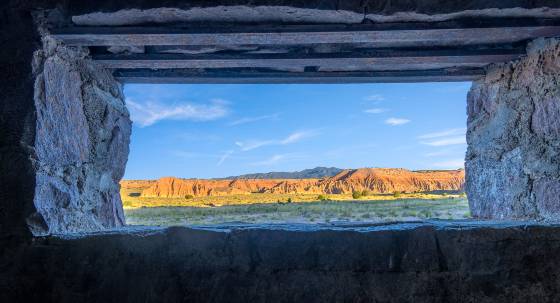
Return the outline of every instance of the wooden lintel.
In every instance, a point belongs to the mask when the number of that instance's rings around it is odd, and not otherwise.
[[[319,70],[330,71],[369,70],[420,70],[437,69],[451,67],[481,67],[491,63],[511,61],[520,57],[523,53],[517,50],[493,51],[484,50],[459,53],[425,52],[413,52],[404,54],[397,52],[385,54],[379,57],[376,53],[326,54],[318,54],[304,55],[296,54],[264,55],[239,55],[231,56],[209,55],[195,56],[179,54],[150,54],[128,55],[99,55],[93,56],[94,60],[106,68],[135,69],[141,68],[162,69],[176,69],[180,68],[197,69],[240,68],[267,68],[281,70],[301,70],[307,67],[314,67]]]
[[[494,25],[483,26],[448,28],[442,28],[436,25],[411,23],[407,25],[384,26],[363,24],[350,26],[332,25],[299,25],[270,27],[267,32],[266,26],[220,28],[211,30],[169,27],[78,27],[57,29],[53,30],[52,36],[68,45],[77,46],[117,46],[146,45],[161,46],[180,45],[189,46],[212,45],[284,45],[350,43],[373,43],[378,47],[401,47],[454,46],[513,43],[541,37],[549,37],[560,36],[560,26],[557,22],[524,24],[497,20]]]
[[[171,70],[116,70],[113,75],[119,80],[125,83],[180,83],[203,84],[274,84],[307,83],[311,84],[332,83],[396,83],[419,82],[447,82],[472,81],[480,79],[485,74],[483,69],[426,70],[422,71],[389,71],[367,72],[283,72],[257,71],[202,71],[179,69]]]

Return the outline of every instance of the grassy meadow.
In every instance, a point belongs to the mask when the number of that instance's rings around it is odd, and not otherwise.
[[[210,197],[197,197],[177,199],[173,198],[148,198],[139,196],[139,190],[129,190],[123,189],[121,193],[127,224],[136,225],[205,225],[235,223],[318,223],[407,221],[431,218],[450,219],[461,219],[470,217],[467,199],[463,194],[431,194],[425,193],[369,194],[357,196],[350,194],[324,195],[296,194],[257,194]]]

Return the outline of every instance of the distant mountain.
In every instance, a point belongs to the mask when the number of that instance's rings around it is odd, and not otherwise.
[[[332,167],[315,167],[315,168],[292,172],[277,172],[259,173],[247,174],[236,176],[232,176],[219,179],[319,179],[334,176],[343,171],[343,169]]]

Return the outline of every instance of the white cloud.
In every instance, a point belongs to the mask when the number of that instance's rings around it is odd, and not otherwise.
[[[233,150],[229,150],[225,152],[224,152],[217,163],[217,166],[219,166],[223,164],[225,160],[229,158],[234,152]]]
[[[408,123],[411,122],[409,119],[399,118],[390,118],[386,120],[385,119],[385,123],[389,125],[394,126],[403,125]]]
[[[288,153],[284,154],[276,154],[264,160],[251,163],[251,165],[260,166],[271,166],[283,161],[296,159],[307,158],[307,154],[295,153]]]
[[[466,133],[466,128],[452,128],[454,129],[449,129],[437,132],[425,134],[417,137],[420,139],[429,139],[445,137],[449,136],[462,135],[464,136]]]
[[[279,142],[282,144],[288,144],[295,143],[309,137],[311,137],[317,134],[317,132],[315,131],[299,131],[291,134],[287,137]]]
[[[275,164],[286,158],[286,155],[273,155],[273,156],[265,160],[252,163],[253,165],[262,166],[266,166]]]
[[[449,160],[440,162],[433,163],[434,168],[435,167],[451,169],[462,168],[464,167],[464,159],[451,159],[453,160]]]
[[[382,95],[376,94],[374,94],[364,97],[365,102],[366,101],[372,101],[377,102],[384,101],[385,99]]]
[[[377,114],[382,113],[388,111],[387,109],[381,108],[372,108],[364,110],[364,113],[373,114]]]
[[[452,151],[447,149],[443,149],[445,150],[440,150],[433,152],[427,153],[423,156],[429,157],[433,157],[444,156],[452,154]]]
[[[306,131],[301,131],[295,132],[291,134],[285,138],[280,140],[258,140],[238,141],[234,143],[240,147],[242,151],[247,151],[255,149],[261,147],[271,145],[285,145],[295,143],[300,141],[303,139],[317,135],[318,131],[308,130]]]
[[[462,144],[466,144],[466,139],[464,135],[460,136],[458,136],[448,137],[430,141],[420,142],[423,144],[431,146],[438,146],[436,147],[442,146],[457,145]]]
[[[126,101],[127,106],[130,111],[132,121],[136,123],[141,127],[149,126],[163,120],[179,120],[206,121],[215,120],[223,117],[228,114],[227,102],[220,99],[214,99],[208,104],[197,104],[187,103],[171,106],[152,101],[141,103],[128,98]]]
[[[418,136],[419,139],[424,140],[419,143],[427,145],[439,147],[444,146],[455,145],[459,145],[466,144],[466,128],[454,128],[426,134]]]
[[[247,151],[255,149],[264,146],[270,145],[277,144],[277,141],[269,140],[264,141],[254,140],[249,140],[247,141],[239,141],[235,142],[236,145],[240,147],[242,151]]]
[[[254,117],[246,117],[233,121],[228,125],[232,126],[239,125],[249,123],[265,120],[278,118],[279,114],[280,113],[275,113],[277,114],[266,115]]]

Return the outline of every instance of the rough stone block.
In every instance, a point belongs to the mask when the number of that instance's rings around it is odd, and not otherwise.
[[[479,218],[529,218],[549,220],[560,220],[560,201],[558,197],[558,180],[560,176],[559,154],[560,150],[560,88],[557,83],[560,72],[559,60],[560,42],[556,39],[539,39],[528,46],[528,56],[516,62],[489,68],[486,78],[474,84],[468,96],[468,123],[467,138],[468,148],[466,160],[466,189],[472,214]]]

